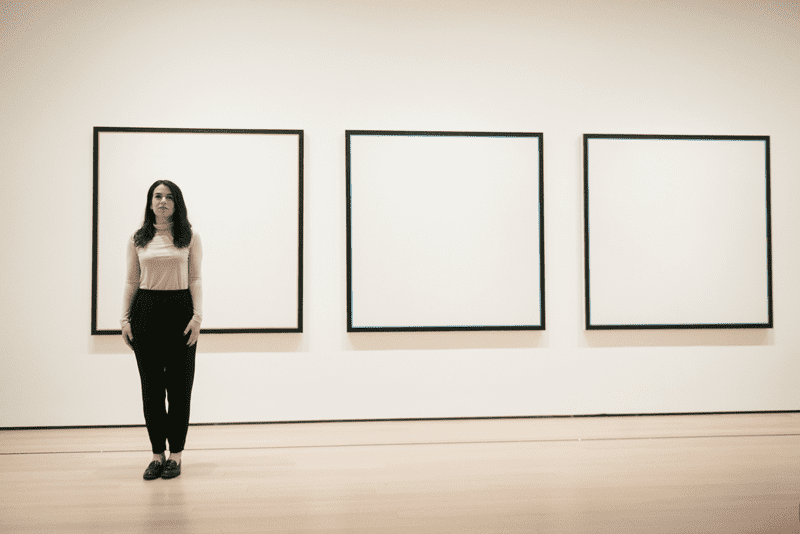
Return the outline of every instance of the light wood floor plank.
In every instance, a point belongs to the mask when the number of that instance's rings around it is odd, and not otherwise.
[[[598,439],[632,439],[709,436],[774,435],[800,434],[800,413],[778,413],[774,414],[731,414],[676,416],[587,417],[564,418],[403,421],[290,424],[190,425],[187,449],[295,447],[304,446],[347,446],[356,444],[451,443],[486,441],[520,441]],[[39,430],[0,430],[0,453],[116,451],[144,451],[150,449],[145,427],[90,428]]]
[[[312,427],[323,428],[327,425],[293,425],[302,436],[276,437],[281,425],[234,427],[196,427],[215,431],[204,437],[204,448],[186,449],[183,474],[175,480],[145,481],[140,477],[149,459],[146,450],[103,452],[69,452],[81,439],[79,430],[39,430],[33,440],[53,453],[0,453],[0,532],[527,532],[611,533],[670,532],[761,532],[800,533],[800,436],[796,417],[765,417],[761,428],[756,417],[741,416],[739,425],[702,424],[684,416],[654,418],[633,437],[631,428],[617,428],[617,438],[608,430],[603,438],[591,420],[583,433],[570,420],[548,420],[536,433],[528,420],[515,420],[522,427],[515,430],[510,422],[476,421],[438,430],[432,422],[406,422],[401,425],[409,442],[398,443],[399,429],[382,423],[361,423],[352,428],[327,427],[314,445]],[[594,435],[594,439],[465,440],[469,425],[474,436],[514,437]],[[8,444],[7,432],[0,433],[4,451],[21,447]],[[362,440],[349,445],[338,441],[349,435]],[[689,437],[704,428],[716,431],[703,436]],[[605,427],[626,426],[628,421],[617,421]],[[88,428],[86,438],[100,435]],[[567,423],[559,431],[556,421]]]

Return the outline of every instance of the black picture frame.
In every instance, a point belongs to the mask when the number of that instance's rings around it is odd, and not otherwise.
[[[545,330],[545,277],[544,248],[544,175],[543,134],[522,132],[421,131],[406,130],[346,130],[346,215],[347,237],[346,249],[347,272],[347,332],[397,332],[539,330]],[[527,162],[537,175],[527,177],[536,190],[535,195],[526,209],[525,214],[533,218],[537,228],[514,228],[518,232],[529,231],[530,241],[527,246],[536,257],[534,261],[539,274],[531,274],[532,284],[538,284],[531,298],[536,299],[538,307],[535,320],[521,324],[399,324],[369,325],[354,323],[354,283],[354,262],[360,261],[354,249],[354,223],[359,214],[353,207],[353,194],[354,182],[363,183],[362,178],[354,176],[353,140],[367,138],[395,139],[399,138],[414,139],[498,139],[505,138],[534,141],[537,153],[533,162]],[[370,226],[369,222],[358,222],[360,228]],[[515,261],[509,257],[505,264]],[[390,301],[387,306],[393,306]]]
[[[292,227],[297,237],[296,243],[284,248],[293,250],[291,260],[287,252],[287,262],[295,264],[294,269],[290,276],[292,280],[296,280],[296,288],[291,298],[294,302],[291,310],[286,310],[286,317],[292,316],[293,325],[271,325],[232,327],[231,326],[202,328],[200,332],[210,334],[268,333],[303,333],[303,246],[304,200],[303,170],[304,164],[304,131],[295,129],[235,129],[201,128],[136,127],[95,126],[93,130],[93,225],[91,335],[121,335],[121,330],[117,328],[108,328],[98,324],[98,296],[100,258],[103,253],[99,237],[101,188],[104,184],[104,177],[100,177],[101,169],[101,158],[103,154],[101,138],[104,134],[190,134],[190,136],[209,134],[225,136],[288,136],[287,140],[294,146],[294,138],[296,137],[297,160],[291,163],[292,168],[296,164],[296,176],[292,177],[293,185],[287,185],[296,201],[297,210],[291,221],[286,217],[287,227]],[[247,262],[248,247],[244,247],[243,255],[238,261]],[[136,196],[130,200],[139,209],[140,197]],[[234,228],[235,231],[249,232],[251,227]],[[206,249],[204,256],[204,264],[209,255]],[[141,196],[145,196],[146,187],[141,192]],[[203,309],[208,310],[207,299]],[[208,296],[208,291],[204,288],[204,296]]]
[[[584,254],[585,310],[585,330],[695,329],[773,328],[772,267],[770,181],[770,137],[759,135],[670,135],[622,134],[583,134],[583,141]],[[591,233],[599,234],[599,217],[592,219],[590,209],[590,194],[592,190],[591,173],[592,140],[655,141],[709,141],[739,143],[730,147],[743,149],[747,146],[755,146],[752,152],[758,156],[751,157],[746,171],[748,183],[758,194],[752,196],[749,213],[753,214],[748,220],[760,225],[762,220],[764,224],[763,244],[765,248],[761,249],[761,237],[752,242],[759,243],[742,252],[744,257],[758,265],[763,260],[763,279],[753,280],[753,285],[760,293],[758,306],[763,307],[762,316],[763,320],[732,321],[728,320],[680,321],[669,321],[657,322],[630,320],[623,322],[606,322],[592,318],[593,302],[596,308],[598,301],[609,302],[609,296],[600,297],[592,291],[599,282],[597,272],[593,272],[591,258],[603,244],[591,243]],[[694,229],[698,235],[712,235],[714,226],[727,226],[720,223],[715,211],[724,201],[718,200],[708,204],[709,229],[704,233]],[[631,193],[619,186],[617,191],[601,190],[596,196],[601,199]],[[630,226],[647,224],[646,216],[624,221]],[[725,167],[722,162],[709,157],[711,169]],[[714,258],[720,266],[725,266],[726,258],[720,253]],[[625,265],[630,258],[624,254],[619,260],[619,266]],[[624,164],[619,164],[619,175],[625,175]],[[666,169],[673,160],[663,160],[662,165]],[[759,160],[761,153],[759,145],[763,143],[763,161]],[[639,291],[642,299],[651,292]],[[686,302],[687,316],[690,308],[692,303]],[[695,184],[694,193],[704,184]],[[686,263],[691,262],[692,258],[687,252]],[[721,268],[717,270],[721,276],[726,269]],[[616,213],[622,220],[626,214]],[[688,189],[686,199],[693,192]],[[741,143],[756,143],[756,145],[745,145]],[[725,171],[719,170],[720,178]],[[734,213],[735,209],[729,207],[730,212]],[[597,275],[594,282],[591,274]],[[759,183],[763,179],[763,188]],[[730,251],[736,247],[727,247]],[[763,252],[763,258],[757,258]],[[597,175],[603,174],[598,170]]]

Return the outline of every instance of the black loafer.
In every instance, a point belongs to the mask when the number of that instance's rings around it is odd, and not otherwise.
[[[169,479],[177,477],[181,474],[181,465],[177,463],[173,460],[167,460],[162,475],[161,473],[161,478],[165,479]]]
[[[148,466],[143,475],[144,480],[153,480],[161,477],[165,467],[164,463],[156,461],[152,461]]]

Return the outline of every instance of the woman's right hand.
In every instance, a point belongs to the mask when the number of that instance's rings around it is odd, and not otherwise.
[[[126,344],[133,350],[132,342],[133,338],[132,331],[130,324],[129,323],[122,326],[122,336]]]

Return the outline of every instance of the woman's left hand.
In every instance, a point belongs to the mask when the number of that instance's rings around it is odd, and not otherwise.
[[[187,346],[192,346],[196,343],[200,333],[200,325],[197,321],[191,320],[183,333],[185,337],[189,333],[189,339],[187,342]]]

